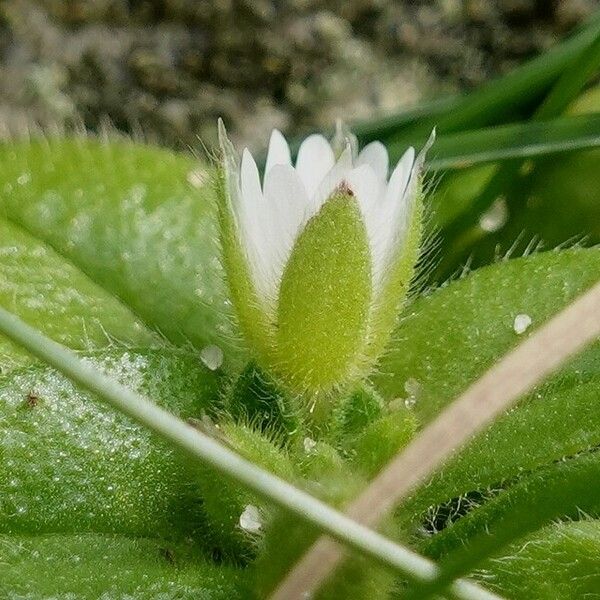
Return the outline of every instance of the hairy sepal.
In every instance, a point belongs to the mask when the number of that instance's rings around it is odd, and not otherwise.
[[[363,356],[365,363],[364,370],[367,371],[383,352],[389,341],[407,297],[410,286],[415,274],[415,268],[420,255],[423,229],[423,206],[422,193],[420,188],[413,201],[409,214],[405,238],[398,243],[394,258],[389,267],[381,289],[374,300],[371,312],[369,333]]]
[[[235,178],[237,173],[235,153],[220,122],[219,130],[222,156],[220,165],[217,171],[217,185],[218,213],[222,259],[228,283],[231,299],[240,328],[252,353],[263,363],[268,363],[273,346],[272,331],[273,327],[264,306],[260,301],[251,277],[248,263],[240,241],[240,235],[232,203],[238,192],[236,188]]]
[[[341,189],[327,200],[320,212],[310,220],[297,240],[283,274],[279,295],[278,314],[276,371],[293,388],[299,391],[322,392],[343,385],[359,376],[360,352],[366,339],[368,318],[372,295],[371,260],[366,229],[354,195]]]

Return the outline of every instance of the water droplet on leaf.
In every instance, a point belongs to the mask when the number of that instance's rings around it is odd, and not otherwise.
[[[253,505],[247,505],[239,518],[239,524],[240,528],[247,532],[256,534],[260,532],[262,528],[262,522],[260,513],[257,507]]]
[[[532,323],[532,320],[530,316],[526,314],[517,314],[514,320],[513,327],[516,334],[520,335],[524,333],[528,329]]]
[[[207,368],[213,371],[217,369],[222,365],[224,358],[223,352],[220,347],[214,345],[210,345],[203,348],[200,353],[200,358]]]

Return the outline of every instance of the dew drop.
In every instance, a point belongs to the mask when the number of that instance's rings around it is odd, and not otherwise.
[[[404,404],[406,408],[411,409],[415,406],[416,402],[416,398],[412,397],[411,397],[404,399]]]
[[[309,437],[305,437],[303,441],[303,445],[305,453],[309,454],[313,452],[317,444],[315,440],[314,440]]]
[[[250,533],[259,533],[262,528],[262,523],[260,513],[257,507],[253,505],[247,505],[241,514],[239,520],[239,525],[241,529]]]
[[[210,345],[203,348],[200,353],[200,358],[201,360],[207,368],[213,371],[217,370],[223,363],[224,357],[223,352],[220,347],[214,345]]]
[[[495,232],[501,229],[506,223],[508,219],[508,209],[505,197],[498,197],[491,206],[481,217],[479,221],[479,225],[482,230],[489,233]]]
[[[516,334],[520,335],[524,333],[531,325],[532,321],[531,317],[527,314],[522,313],[515,316],[514,322],[513,324],[513,328]]]

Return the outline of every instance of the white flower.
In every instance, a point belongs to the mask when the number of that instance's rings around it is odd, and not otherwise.
[[[357,294],[353,302],[364,302],[364,311],[353,315],[353,339],[361,337],[357,350],[345,348],[344,352],[355,366],[361,363],[361,355],[381,351],[381,342],[373,343],[374,338],[387,339],[395,312],[381,305],[387,303],[396,306],[404,296],[418,252],[418,234],[413,231],[425,149],[417,158],[412,147],[407,149],[388,177],[389,159],[385,145],[374,141],[357,153],[351,139],[347,139],[338,157],[326,138],[317,134],[308,136],[300,146],[294,164],[288,143],[280,132],[275,129],[271,134],[262,182],[256,162],[248,148],[244,149],[239,162],[220,122],[219,130],[223,157],[223,183],[226,211],[221,220],[225,257],[234,304],[248,338],[265,348],[278,343],[271,340],[292,330],[292,344],[279,343],[287,354],[279,359],[290,370],[288,358],[298,349],[298,361],[307,363],[303,380],[316,379],[317,361],[327,359],[323,354],[328,338],[336,334],[340,339],[347,331],[323,325],[323,318],[310,320],[329,309],[342,313],[346,307],[336,293],[350,295],[356,288]],[[322,217],[329,200],[341,195],[356,208],[348,218],[357,222],[349,230],[356,239],[337,241],[338,247],[328,248],[322,239],[312,239],[315,250],[302,267],[312,277],[306,286],[294,285],[295,296],[283,307],[299,311],[297,332],[290,323],[290,311],[282,310],[282,284],[291,258],[309,224]],[[357,256],[365,256],[366,266],[360,262],[355,287],[347,284],[354,275],[339,266],[341,252],[347,259],[350,270],[355,247]],[[297,300],[298,289],[315,299],[315,314],[310,315],[311,307]],[[246,288],[238,281],[245,273],[251,283]],[[307,345],[314,345],[314,357],[307,356]],[[327,267],[327,261],[337,259],[335,270]],[[287,320],[280,328],[277,320],[283,313]],[[243,298],[250,288],[255,300]],[[273,330],[264,334],[256,331],[261,327]],[[321,280],[314,274],[320,269],[322,274]],[[339,212],[340,223],[347,218]],[[296,266],[294,277],[301,277]],[[337,281],[330,281],[334,270]],[[259,317],[263,325],[254,323]]]
[[[283,135],[276,129],[271,134],[262,184],[257,164],[247,147],[243,151],[233,202],[237,223],[257,291],[268,307],[273,307],[277,300],[282,274],[295,242],[309,220],[319,212],[323,205],[336,189],[346,188],[357,200],[367,231],[372,259],[372,274],[375,294],[381,286],[384,275],[406,233],[417,189],[417,181],[423,160],[415,160],[415,148],[408,148],[393,170],[388,180],[389,160],[387,150],[381,142],[376,141],[366,145],[357,156],[352,156],[352,144],[348,143],[336,162],[334,151],[325,137],[318,134],[309,135],[301,144],[294,165],[288,144]]]

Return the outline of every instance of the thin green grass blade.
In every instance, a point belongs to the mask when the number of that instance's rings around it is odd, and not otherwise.
[[[502,162],[483,190],[474,200],[467,211],[461,213],[443,229],[441,254],[442,260],[435,270],[438,276],[448,275],[468,251],[472,228],[477,227],[480,217],[500,195],[507,199],[509,214],[516,208],[514,204],[522,202],[523,194],[517,192],[526,182],[518,175],[523,161],[519,158]],[[578,95],[592,76],[600,67],[600,30],[591,43],[574,58],[572,68],[565,69],[560,77],[533,116],[534,121],[543,121],[559,117]]]
[[[452,135],[439,136],[427,165],[430,170],[460,169],[484,163],[510,159],[522,159],[600,146],[600,114],[561,118],[542,122],[533,122],[493,127],[464,132]],[[400,146],[394,144],[389,147],[391,157],[397,160],[405,148],[404,143]]]
[[[600,69],[600,30],[590,45],[584,49],[574,62],[573,67],[565,70],[534,115],[535,120],[543,120],[555,117],[563,113],[568,106],[579,94],[587,83]]]

